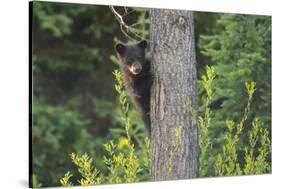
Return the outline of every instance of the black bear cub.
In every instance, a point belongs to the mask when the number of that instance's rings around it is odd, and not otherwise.
[[[146,59],[145,50],[148,43],[144,40],[136,44],[118,44],[114,47],[121,61],[120,65],[120,69],[122,77],[127,93],[130,97],[132,102],[136,109],[140,114],[148,132],[150,135],[150,114],[149,116],[150,108],[150,88],[152,83],[152,79],[150,69],[150,60]]]

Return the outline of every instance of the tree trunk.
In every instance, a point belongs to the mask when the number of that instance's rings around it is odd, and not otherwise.
[[[198,129],[191,111],[186,111],[184,102],[187,100],[192,108],[196,108],[196,69],[195,65],[196,61],[195,52],[193,21],[193,15],[191,11],[177,10],[151,9],[150,14],[151,23],[150,24],[150,35],[152,54],[151,61],[152,71],[154,75],[154,82],[151,91],[151,109],[150,113],[151,119],[152,160],[152,176],[155,181],[161,180],[194,178],[198,176],[198,160],[199,156],[198,137]]]

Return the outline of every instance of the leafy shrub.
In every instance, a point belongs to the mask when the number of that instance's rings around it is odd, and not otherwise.
[[[94,155],[95,144],[92,143],[92,136],[88,132],[86,128],[89,122],[80,114],[75,111],[70,109],[66,106],[57,105],[57,106],[45,104],[42,99],[34,99],[33,102],[32,114],[33,118],[32,133],[32,144],[33,172],[37,175],[37,179],[41,182],[43,186],[48,184],[48,186],[56,184],[55,180],[64,172],[64,167],[69,165],[64,161],[69,157],[66,155],[74,151],[79,152],[88,151],[92,155]]]
[[[124,86],[121,78],[121,74],[117,69],[113,73],[115,77],[116,81],[115,88],[119,96],[119,102],[122,114],[121,115],[121,119],[123,122],[123,128],[125,131],[125,137],[121,137],[117,146],[112,140],[104,145],[104,147],[107,152],[108,156],[104,156],[103,161],[107,168],[107,172],[104,174],[99,171],[93,164],[93,159],[89,157],[86,153],[84,155],[80,156],[75,153],[71,153],[71,157],[72,163],[78,167],[78,171],[81,178],[76,181],[82,185],[94,185],[102,183],[118,183],[127,182],[127,183],[140,181],[149,180],[150,176],[150,166],[151,162],[150,158],[151,154],[151,147],[150,142],[148,138],[145,139],[145,147],[138,149],[138,152],[135,151],[135,147],[132,142],[130,133],[131,127],[131,120],[129,116],[129,104]],[[68,171],[60,181],[61,186],[72,186],[75,184],[70,180],[73,175]]]
[[[217,138],[213,138],[209,133],[210,128],[210,124],[214,115],[212,110],[208,106],[214,94],[213,87],[213,83],[216,75],[214,67],[207,67],[207,75],[202,77],[202,85],[207,95],[206,96],[203,114],[198,117],[200,129],[200,176],[231,176],[247,174],[252,174],[271,173],[271,163],[270,159],[271,153],[271,142],[269,137],[269,133],[267,129],[260,119],[256,117],[251,124],[251,126],[245,134],[244,129],[247,125],[245,124],[249,113],[252,100],[255,90],[255,82],[245,83],[248,100],[242,117],[239,123],[236,123],[232,120],[227,119],[225,123],[227,130],[223,133],[224,139],[220,144],[220,148],[223,148],[217,152],[212,148],[212,144],[216,142]],[[241,142],[241,135],[243,134],[248,136],[248,145],[244,145],[244,149],[240,150],[238,143]],[[242,156],[242,161],[238,159],[238,150]],[[211,171],[215,170],[215,172]]]
[[[271,145],[269,134],[259,118],[255,118],[252,123],[252,126],[247,133],[244,132],[245,125],[250,108],[255,89],[255,82],[245,83],[248,99],[242,119],[237,124],[232,120],[226,120],[225,124],[227,128],[223,134],[225,137],[221,145],[221,150],[217,152],[212,148],[212,144],[216,142],[217,138],[213,138],[209,135],[209,131],[212,121],[213,115],[213,111],[209,108],[214,92],[213,86],[215,81],[216,73],[214,67],[206,67],[207,74],[203,76],[201,83],[206,95],[205,103],[198,111],[190,110],[188,104],[185,104],[187,111],[192,111],[200,127],[200,136],[199,140],[200,148],[200,177],[211,176],[230,176],[248,174],[256,174],[267,173],[271,171],[271,163],[270,159]],[[150,176],[150,167],[151,147],[150,142],[146,137],[145,144],[147,146],[137,153],[129,135],[131,126],[130,117],[128,117],[129,104],[127,100],[126,95],[120,75],[120,72],[116,71],[114,73],[117,82],[115,88],[119,95],[119,101],[122,111],[122,118],[126,137],[120,138],[118,146],[112,140],[108,143],[104,144],[104,147],[107,152],[107,156],[105,156],[103,161],[106,165],[108,171],[104,174],[98,170],[93,165],[93,160],[86,154],[80,156],[74,153],[71,154],[72,161],[77,167],[81,178],[77,182],[82,185],[93,185],[103,183],[125,183],[149,180]],[[244,162],[239,160],[236,152],[240,150],[237,144],[241,141],[241,134],[247,134],[249,143],[250,144],[245,146],[242,153]],[[167,171],[172,171],[169,165],[173,160],[173,156],[177,151],[177,137],[181,134],[181,129],[177,128],[175,132],[174,148],[170,153]],[[74,185],[70,179],[73,175],[68,171],[60,181],[61,185],[66,186],[70,186]]]
[[[207,60],[207,65],[213,66],[216,71],[216,82],[213,83],[215,92],[212,97],[212,101],[209,107],[213,110],[212,127],[209,134],[219,137],[218,143],[214,143],[214,149],[218,147],[223,139],[224,135],[216,136],[222,130],[226,131],[225,120],[228,119],[238,123],[243,115],[245,106],[247,103],[247,91],[240,88],[247,81],[256,81],[256,90],[251,104],[252,108],[248,112],[247,124],[251,124],[255,116],[261,120],[270,132],[271,116],[271,17],[252,15],[230,14],[220,14],[217,20],[214,28],[219,29],[209,34],[201,35],[199,41],[200,50]],[[246,135],[241,135],[241,140],[246,144],[248,139]],[[203,90],[199,91],[200,98],[202,96]]]

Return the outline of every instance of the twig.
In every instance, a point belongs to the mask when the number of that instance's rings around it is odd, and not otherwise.
[[[136,37],[143,40],[148,40],[144,38],[135,32],[132,31],[132,28],[125,23],[122,16],[115,10],[113,6],[109,6],[110,9],[114,15],[117,21],[119,22],[121,31],[125,36],[133,40],[135,40],[134,37],[129,35],[129,33],[131,33]],[[132,12],[131,10],[129,13]]]
[[[134,8],[133,10],[129,11],[127,11],[124,15],[123,13],[122,17],[125,17],[136,11]]]

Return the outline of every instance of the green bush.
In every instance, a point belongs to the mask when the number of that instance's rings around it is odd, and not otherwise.
[[[149,139],[145,137],[145,146],[138,149],[138,152],[135,151],[135,147],[131,139],[131,120],[129,116],[129,104],[123,82],[119,71],[115,70],[113,73],[115,77],[116,81],[115,88],[119,96],[119,104],[122,112],[121,117],[123,124],[123,128],[125,132],[125,137],[121,137],[117,146],[112,140],[108,143],[104,144],[104,147],[107,152],[108,156],[104,156],[103,161],[108,170],[103,173],[96,168],[93,164],[93,159],[89,157],[87,153],[80,156],[75,153],[71,153],[71,157],[72,163],[78,167],[78,172],[81,178],[75,181],[82,185],[93,185],[103,183],[128,183],[132,182],[145,181],[150,179],[151,147]],[[71,180],[73,175],[68,171],[60,181],[61,186],[72,186],[75,184]]]
[[[254,117],[258,117],[267,127],[270,133],[271,115],[271,17],[250,15],[230,14],[220,14],[213,28],[219,29],[209,34],[201,35],[199,41],[200,52],[204,55],[207,60],[207,65],[212,66],[216,69],[216,81],[214,84],[215,93],[212,97],[211,109],[213,110],[212,128],[210,132],[211,135],[219,137],[223,140],[223,135],[217,136],[220,131],[226,129],[224,120],[229,119],[238,122],[243,115],[245,106],[247,103],[247,92],[240,87],[247,81],[256,81],[256,88],[255,95],[252,100],[252,107],[248,113],[247,125],[253,121]],[[241,140],[247,141],[247,137],[243,135]],[[202,97],[202,89],[198,94]],[[214,146],[215,149],[219,143]]]
[[[202,77],[202,83],[206,96],[203,114],[197,117],[200,128],[200,177],[209,176],[230,176],[250,174],[262,174],[271,172],[271,141],[269,137],[269,132],[267,128],[258,117],[254,118],[251,124],[246,124],[247,119],[254,94],[256,90],[254,82],[245,82],[246,91],[248,98],[246,106],[242,117],[238,123],[236,123],[232,120],[228,119],[225,121],[226,131],[222,130],[220,134],[224,136],[223,141],[218,142],[218,138],[209,135],[210,125],[214,116],[214,112],[208,107],[214,95],[214,85],[216,73],[214,67],[207,67],[207,75]],[[242,142],[242,134],[248,137],[247,143],[242,150],[239,147],[239,142]],[[214,143],[220,143],[219,150],[217,151],[212,148]],[[238,150],[242,157],[238,158]],[[245,127],[250,127],[246,130],[245,132]]]
[[[57,106],[45,104],[42,99],[34,99],[32,109],[33,122],[32,129],[32,145],[33,173],[37,175],[39,181],[44,185],[56,185],[56,181],[59,176],[65,172],[64,168],[68,165],[65,160],[72,151],[80,152],[83,151],[88,151],[92,155],[94,155],[95,144],[92,143],[93,139],[86,128],[89,123],[83,116],[75,111],[70,109],[66,106],[57,105]]]
[[[249,174],[271,173],[271,163],[270,159],[271,149],[271,143],[268,130],[261,122],[260,118],[255,118],[247,132],[244,132],[244,128],[247,127],[246,122],[250,109],[253,96],[256,90],[254,82],[246,82],[245,85],[248,96],[247,104],[240,122],[236,123],[232,120],[225,120],[226,131],[221,131],[225,138],[220,144],[220,150],[216,151],[212,148],[212,144],[217,142],[217,138],[212,138],[209,132],[214,113],[209,107],[213,96],[215,95],[214,90],[216,73],[214,67],[206,67],[207,74],[202,77],[201,85],[206,94],[205,104],[198,110],[193,110],[189,108],[188,102],[185,103],[186,111],[192,111],[200,129],[200,136],[199,140],[200,148],[200,169],[199,171],[200,177],[213,176],[231,176]],[[82,185],[93,185],[103,183],[123,183],[143,181],[150,179],[151,151],[150,141],[146,138],[145,142],[146,146],[141,150],[138,149],[140,153],[136,153],[134,145],[131,140],[130,132],[131,124],[130,118],[128,115],[129,107],[119,70],[114,72],[117,83],[114,88],[119,93],[119,101],[122,111],[122,118],[126,137],[123,138],[123,144],[116,144],[112,141],[103,145],[107,152],[103,161],[109,171],[104,173],[98,170],[93,164],[93,160],[86,154],[81,156],[71,153],[71,161],[77,166],[80,177],[77,182]],[[245,146],[242,152],[243,156],[241,162],[238,158],[238,143],[241,142],[241,134],[247,135],[249,144]],[[173,156],[177,149],[177,138],[181,132],[180,127],[175,130],[174,147],[170,153],[170,156],[167,171],[172,171],[169,165],[173,160]],[[71,180],[72,174],[68,171],[60,181],[62,186],[70,186],[74,185]]]

